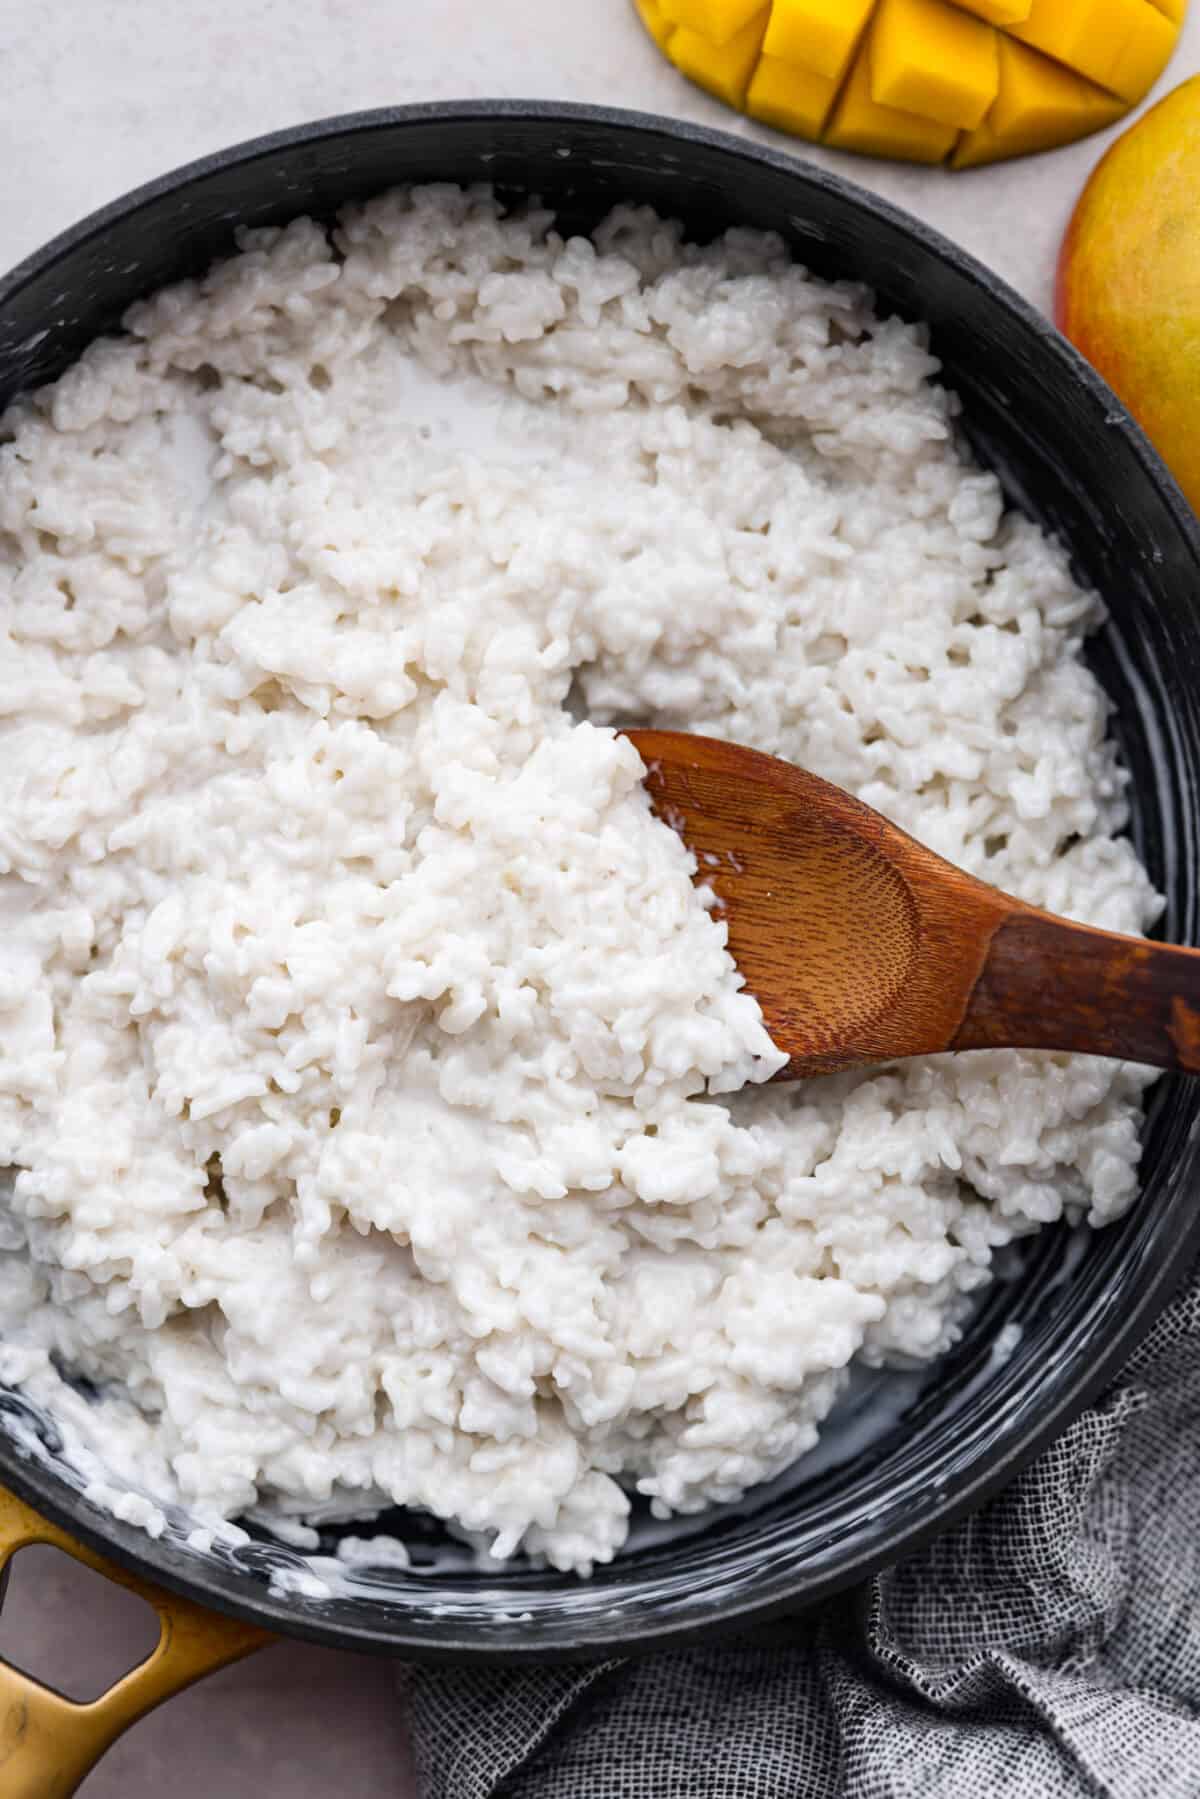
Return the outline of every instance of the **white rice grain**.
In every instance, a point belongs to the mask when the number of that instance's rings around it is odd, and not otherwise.
[[[1067,1056],[983,1053],[724,1097],[779,1065],[678,840],[649,814],[637,756],[610,721],[692,727],[779,753],[849,788],[944,855],[1031,901],[1121,931],[1145,928],[1158,904],[1126,838],[1124,782],[1080,645],[1100,610],[1072,581],[1064,556],[966,459],[921,329],[875,316],[863,290],[811,281],[771,238],[738,231],[701,250],[645,211],[617,211],[590,241],[561,239],[546,214],[505,215],[487,193],[437,187],[347,210],[333,236],[311,222],[243,233],[240,256],[131,310],[125,338],[98,343],[56,384],[11,409],[0,434],[0,1162],[15,1169],[0,1275],[5,1366],[111,1469],[117,1510],[142,1517],[121,1482],[217,1518],[265,1508],[310,1521],[393,1502],[428,1508],[507,1555],[521,1548],[582,1572],[620,1548],[633,1485],[664,1515],[735,1497],[809,1449],[853,1359],[928,1359],[947,1349],[997,1247],[1066,1213],[1112,1219],[1135,1194],[1142,1070]],[[65,1388],[59,1369],[96,1383],[94,1404]]]

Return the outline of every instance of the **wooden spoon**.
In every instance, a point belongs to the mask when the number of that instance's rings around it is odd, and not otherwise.
[[[754,750],[687,733],[634,730],[627,733],[647,765],[646,783],[657,815],[676,829],[697,858],[699,879],[711,886],[721,903],[731,954],[760,1006],[773,1041],[790,1059],[777,1078],[787,1079],[939,1051],[1023,1046],[1098,1054],[1191,1073],[1200,1072],[1200,950],[1164,945],[1067,922],[988,886],[925,848],[868,806],[817,776]]]

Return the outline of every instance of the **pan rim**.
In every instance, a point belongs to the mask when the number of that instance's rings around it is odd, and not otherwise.
[[[578,1660],[678,1647],[793,1614],[854,1585],[919,1548],[1003,1489],[1079,1415],[1127,1359],[1174,1293],[1200,1243],[1200,1208],[1177,1199],[1162,1205],[1185,1216],[1168,1252],[1157,1241],[1154,1261],[1116,1323],[1087,1359],[1082,1356],[1031,1427],[1023,1423],[997,1455],[987,1455],[946,1489],[949,1496],[918,1524],[891,1530],[883,1557],[877,1541],[850,1554],[834,1569],[812,1578],[795,1569],[763,1574],[760,1591],[727,1596],[685,1618],[639,1619],[636,1638],[625,1621],[589,1618],[584,1642],[549,1641],[515,1620],[505,1638],[483,1642],[446,1620],[381,1602],[378,1627],[340,1617],[337,1602],[316,1604],[278,1596],[247,1572],[244,1595],[229,1593],[197,1555],[194,1575],[165,1562],[156,1540],[93,1506],[51,1471],[22,1456],[11,1438],[0,1432],[0,1475],[23,1500],[128,1570],[209,1607],[287,1635],[330,1646],[433,1662]],[[631,109],[550,100],[510,99],[425,102],[339,114],[253,137],[187,162],[91,212],[30,253],[0,280],[0,313],[30,283],[140,209],[216,173],[310,145],[411,125],[505,120],[610,127],[684,147],[701,146],[774,170],[808,191],[823,192],[902,233],[938,262],[949,265],[1012,319],[1042,359],[1052,359],[1106,413],[1109,430],[1125,440],[1147,482],[1156,488],[1200,572],[1200,523],[1143,432],[1107,385],[1041,312],[1000,277],[935,229],[855,183],[791,154],[719,129]]]

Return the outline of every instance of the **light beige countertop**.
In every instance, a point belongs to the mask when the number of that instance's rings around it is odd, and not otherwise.
[[[624,0],[443,0],[420,7],[408,0],[168,0],[0,0],[0,269],[88,211],[187,160],[270,130],[340,112],[421,100],[493,96],[601,102],[667,113],[787,146],[789,141],[737,117],[688,84],[655,51]],[[266,1799],[404,1799],[414,1791],[392,1670],[385,1663],[301,1646],[280,1646],[210,1679],[145,1720],[117,1745],[83,1789],[87,1799],[199,1799],[214,1792]],[[816,151],[804,152],[930,221],[991,265],[1037,304],[1048,307],[1057,245],[1079,189],[1107,140],[1097,136],[1053,154],[958,175]],[[48,1551],[31,1551],[17,1569],[0,1628],[0,1651],[71,1691],[93,1668],[99,1643],[127,1667],[141,1653],[135,1605]],[[1200,6],[1195,6],[1159,93],[1200,69]]]

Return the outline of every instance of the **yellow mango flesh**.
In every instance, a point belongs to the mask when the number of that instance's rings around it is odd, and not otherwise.
[[[948,125],[974,129],[982,120],[998,95],[997,34],[989,25],[943,0],[883,0],[874,28],[871,47],[871,90],[874,101]]]
[[[675,28],[675,22],[667,17],[657,0],[634,0],[635,7],[644,26],[660,49],[666,50],[668,41]]]
[[[955,140],[954,127],[878,103],[872,95],[869,56],[858,59],[852,68],[832,118],[824,133],[824,141],[833,146],[868,154],[891,156],[919,162],[935,163],[943,160]]]
[[[1015,38],[1043,52],[1131,103],[1147,90],[1162,69],[1174,45],[1177,29],[1150,0],[1035,0],[1028,19],[1009,28]]]
[[[764,54],[757,64],[746,95],[745,110],[753,117],[778,129],[813,138],[819,136],[837,92],[838,81],[796,67]]]
[[[718,48],[730,42],[762,8],[765,0],[659,0],[660,10],[674,23],[700,35]]]
[[[1180,85],[1115,142],[1093,172],[1074,211],[1060,254],[1056,300],[1058,325],[1111,385],[1145,429],[1195,509],[1200,510],[1200,214],[1200,76]]]
[[[861,153],[965,168],[1066,143],[1112,123],[1147,92],[1164,68],[1177,40],[1188,0],[632,0],[648,33],[682,73],[730,105],[780,130]]]
[[[874,0],[774,0],[763,42],[763,56],[827,78],[840,78],[848,64],[858,39],[870,16]]]
[[[669,42],[669,54],[680,70],[697,84],[735,108],[742,107],[752,71],[758,59],[767,15],[762,10],[721,47],[715,47],[701,34],[687,27],[676,29]]]
[[[1027,18],[1031,9],[1032,0],[957,0],[958,4],[966,10],[993,24],[1004,25],[1021,21]],[[1179,0],[1180,4],[1187,0]]]
[[[960,139],[952,159],[955,168],[971,167],[1000,157],[1043,150],[1063,141],[1077,123],[1096,130],[1115,122],[1125,110],[1122,102],[1072,72],[1007,38],[999,43],[1000,91],[988,118]]]

